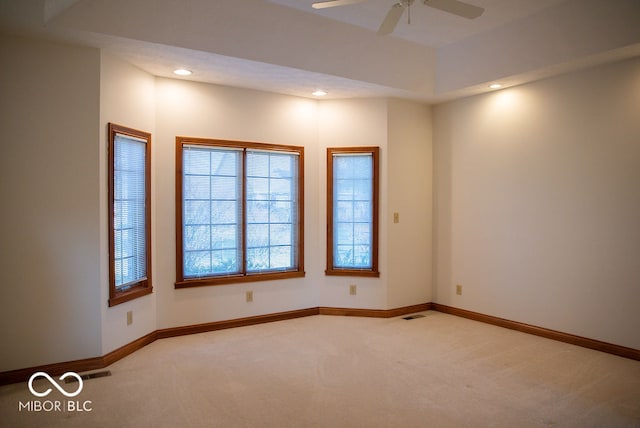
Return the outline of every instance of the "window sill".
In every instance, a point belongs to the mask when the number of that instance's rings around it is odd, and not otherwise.
[[[212,286],[238,283],[255,282],[305,277],[305,271],[289,271],[287,272],[275,272],[259,274],[239,275],[224,276],[187,279],[176,281],[175,286],[176,289],[206,286]]]
[[[131,288],[129,290],[117,293],[115,296],[109,298],[108,302],[108,306],[112,307],[152,293],[153,287],[149,285],[140,285]]]
[[[329,269],[325,270],[325,275],[330,276],[351,276],[372,277],[380,277],[380,272],[376,270],[352,269],[333,269]]]

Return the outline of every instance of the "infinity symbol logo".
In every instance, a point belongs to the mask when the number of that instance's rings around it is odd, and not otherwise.
[[[74,397],[80,394],[83,388],[83,382],[81,376],[74,372],[67,372],[62,375],[59,379],[61,381],[70,376],[76,378],[79,385],[78,389],[74,392],[70,393],[66,391],[52,378],[48,374],[44,372],[35,372],[30,378],[28,384],[29,389],[34,396],[40,397],[44,397],[50,394],[53,389],[49,388],[45,391],[41,393],[34,390],[33,385],[33,381],[38,377],[43,377],[47,379],[58,391],[67,397]]]

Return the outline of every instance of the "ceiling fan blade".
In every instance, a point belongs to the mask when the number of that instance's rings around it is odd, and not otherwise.
[[[395,3],[391,8],[387,14],[384,20],[380,26],[377,33],[379,35],[387,35],[393,32],[399,21],[406,7],[401,3]]]
[[[483,14],[484,8],[476,6],[457,0],[425,0],[422,2],[427,6],[453,14],[469,19],[473,19],[478,17]]]
[[[313,3],[312,6],[315,9],[320,9],[334,7],[339,6],[343,6],[362,2],[367,0],[330,0],[328,1],[324,1]]]

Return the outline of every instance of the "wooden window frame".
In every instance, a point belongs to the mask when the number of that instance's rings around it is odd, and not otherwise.
[[[347,276],[380,277],[378,265],[379,224],[379,147],[366,146],[360,147],[331,147],[327,148],[327,204],[326,267],[325,274],[332,276]],[[372,245],[372,264],[371,268],[362,269],[354,268],[345,268],[335,267],[333,263],[334,258],[333,251],[333,238],[334,232],[333,207],[334,203],[333,198],[334,179],[333,174],[333,160],[334,154],[368,154],[372,155],[373,165],[373,182]]]
[[[109,213],[108,217],[109,241],[109,293],[108,306],[111,307],[152,293],[153,289],[152,283],[151,230],[151,134],[146,132],[108,122],[108,199]],[[146,277],[128,285],[126,290],[119,290],[115,283],[115,239],[114,234],[115,208],[115,170],[115,149],[115,138],[117,134],[128,136],[145,141],[145,233]]]
[[[225,140],[176,136],[175,198],[176,261],[176,289],[206,286],[224,285],[228,284],[297,278],[305,276],[304,265],[304,147],[299,146]],[[243,260],[241,273],[193,278],[185,278],[184,274],[183,207],[183,146],[198,146],[236,149],[242,149],[243,153],[242,158],[242,218],[241,225],[243,229],[241,247],[241,252]],[[255,150],[288,153],[294,153],[298,155],[297,209],[298,227],[297,231],[298,239],[296,248],[298,265],[296,270],[265,272],[257,273],[247,272],[246,265],[246,178],[246,151]]]

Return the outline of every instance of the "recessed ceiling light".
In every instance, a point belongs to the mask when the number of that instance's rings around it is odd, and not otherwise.
[[[322,96],[326,96],[327,94],[327,92],[323,90],[317,90],[313,92],[312,95],[321,97]]]
[[[174,74],[182,76],[188,76],[192,74],[192,71],[182,68],[174,70]]]
[[[499,83],[494,83],[489,85],[489,88],[494,89],[498,89],[502,87],[503,86]]]

